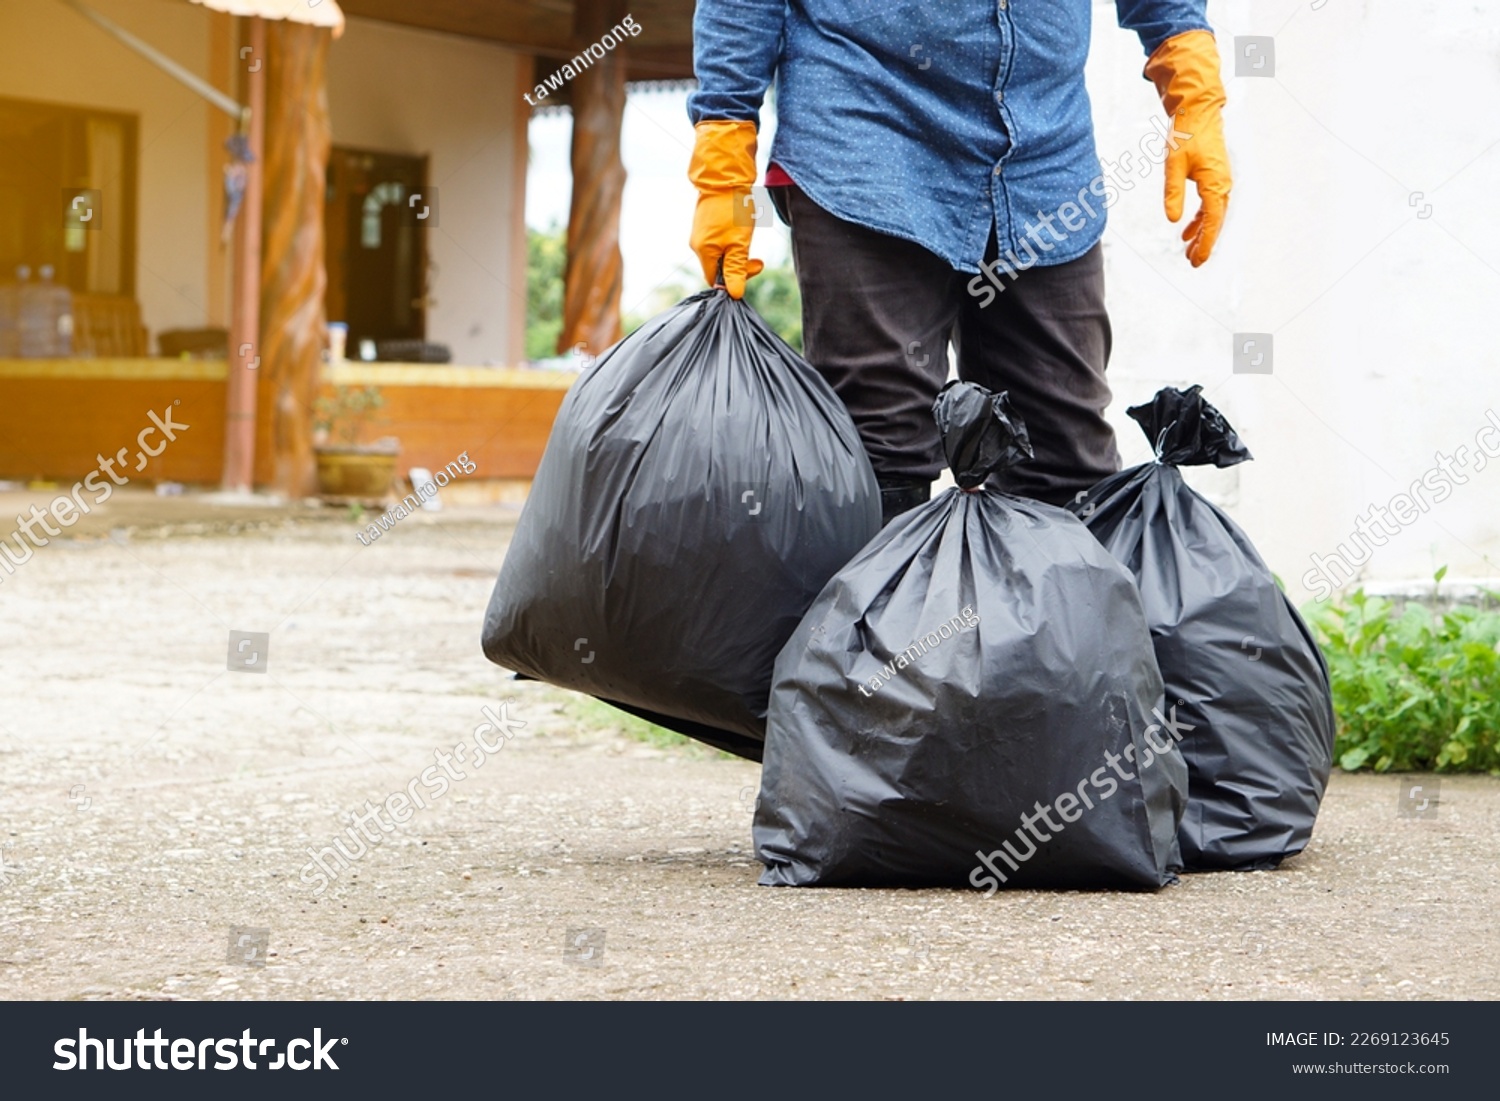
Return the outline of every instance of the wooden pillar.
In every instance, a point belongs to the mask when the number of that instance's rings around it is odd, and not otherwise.
[[[249,492],[253,475],[259,349],[263,158],[265,127],[266,78],[264,61],[256,66],[253,60],[266,58],[266,26],[263,17],[251,17],[246,20],[251,61],[243,70],[250,121],[247,137],[253,161],[247,166],[245,191],[235,228],[233,301],[227,353],[225,449],[222,486],[228,492]],[[222,193],[223,174],[217,182]]]
[[[206,261],[206,295],[205,322],[208,327],[227,329],[232,315],[230,299],[231,273],[235,253],[223,237],[225,205],[224,170],[230,160],[224,144],[234,131],[234,122],[229,115],[217,108],[207,111],[208,171],[205,183],[208,201],[207,224],[209,246]],[[210,10],[205,12],[208,20],[208,37],[207,78],[214,87],[231,96],[243,95],[235,88],[234,71],[236,17],[223,12]]]
[[[264,166],[265,203],[261,289],[261,368],[269,387],[274,486],[294,499],[311,494],[315,489],[316,470],[313,449],[313,415],[325,330],[324,204],[331,135],[326,89],[327,55],[332,36],[330,30],[283,20],[268,25],[266,131]]]
[[[588,354],[598,355],[621,336],[620,311],[623,265],[619,244],[619,225],[625,174],[620,155],[621,128],[625,98],[625,46],[618,45],[581,72],[570,82],[573,123],[571,151],[572,191],[568,229],[563,326],[557,349],[561,354],[583,343]],[[581,52],[592,45],[627,15],[626,0],[602,0],[576,6],[575,33]]]
[[[524,97],[534,86],[535,61],[531,56],[516,57],[516,86],[514,94],[514,129],[511,142],[510,231],[509,305],[506,311],[506,336],[501,360],[511,366],[520,365],[525,358],[526,332],[528,305],[528,233],[525,218],[531,108]]]

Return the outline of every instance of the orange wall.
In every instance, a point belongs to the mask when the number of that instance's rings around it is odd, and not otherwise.
[[[75,482],[99,466],[98,454],[111,457],[122,447],[128,448],[126,477],[201,483],[217,483],[222,465],[225,388],[221,363],[216,380],[208,370],[178,371],[178,377],[164,377],[161,371],[118,370],[115,377],[90,377],[57,368],[58,364],[90,361],[0,361],[0,368],[22,363],[37,370],[25,375],[0,373],[0,477]],[[173,422],[190,426],[139,471],[135,471],[139,433],[153,425],[147,410],[154,410],[163,420],[170,407]],[[155,449],[162,443],[159,433],[147,436],[146,444]],[[97,361],[125,365],[150,361]]]
[[[396,436],[402,447],[397,469],[403,477],[412,465],[439,470],[466,450],[477,467],[472,478],[532,478],[565,390],[555,388],[388,385],[380,386],[386,404],[372,417],[367,437]],[[260,485],[272,478],[271,422],[262,412],[257,421],[255,480]],[[269,390],[263,384],[258,404],[261,410],[269,409]],[[321,393],[330,395],[333,386],[325,384]]]
[[[128,476],[149,481],[165,480],[213,485],[220,481],[224,441],[224,363],[157,360],[0,361],[0,478],[76,481],[97,467],[100,452],[107,457],[127,446]],[[543,372],[391,365],[350,365],[333,370],[323,392],[330,393],[334,382],[379,385],[387,403],[372,419],[372,435],[395,435],[401,442],[400,474],[415,465],[438,471],[465,449],[476,464],[475,478],[531,478],[571,376]],[[136,472],[137,435],[151,425],[148,409],[162,417],[171,405],[173,422],[190,426]],[[256,482],[262,484],[270,478],[271,464],[267,390],[263,384],[257,426]],[[153,448],[162,441],[156,433],[145,440]]]

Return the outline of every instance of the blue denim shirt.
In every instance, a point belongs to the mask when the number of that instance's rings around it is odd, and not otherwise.
[[[923,245],[960,271],[977,272],[993,225],[1000,256],[1047,265],[1074,259],[1089,250],[1104,232],[1104,195],[1084,74],[1091,29],[1091,0],[698,0],[694,21],[695,67],[700,86],[687,103],[691,120],[758,120],[761,103],[774,77],[778,125],[771,158],[818,204],[840,218]],[[1206,28],[1205,0],[1115,0],[1120,25],[1137,33],[1148,56],[1169,36]]]

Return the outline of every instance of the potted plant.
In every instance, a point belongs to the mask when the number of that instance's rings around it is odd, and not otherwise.
[[[391,436],[362,443],[374,413],[385,405],[379,387],[369,386],[361,388],[338,385],[332,395],[318,398],[315,404],[315,449],[320,493],[325,497],[367,499],[384,499],[394,481],[399,442]]]

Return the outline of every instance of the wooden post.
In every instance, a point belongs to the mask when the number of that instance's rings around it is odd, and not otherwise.
[[[246,101],[251,113],[248,138],[253,160],[247,169],[246,188],[235,229],[234,292],[227,361],[225,448],[222,486],[228,492],[248,492],[252,483],[258,373],[261,275],[262,171],[265,127],[266,51],[265,19],[253,16],[247,20],[250,58],[246,68]]]
[[[331,136],[326,89],[327,55],[332,36],[330,29],[277,20],[268,29],[265,173],[265,208],[261,289],[261,370],[267,376],[272,424],[273,481],[278,490],[296,499],[314,492],[316,469],[313,447],[313,413],[325,333],[324,205]]]
[[[620,155],[621,128],[625,98],[625,46],[619,45],[581,71],[570,83],[573,123],[571,151],[572,189],[568,229],[563,326],[557,350],[561,353],[579,346],[586,354],[597,355],[619,339],[623,265],[619,242],[619,225],[625,174]],[[575,34],[580,51],[586,50],[627,15],[625,0],[602,0],[576,6]]]
[[[525,218],[531,108],[525,98],[534,85],[535,60],[529,56],[516,56],[517,74],[514,103],[514,129],[511,141],[511,237],[511,266],[509,270],[509,307],[506,311],[507,335],[502,355],[504,363],[519,366],[525,358],[528,299],[528,233]]]
[[[212,109],[207,112],[208,171],[205,183],[208,201],[207,224],[209,246],[206,259],[205,323],[207,327],[228,329],[233,312],[231,300],[234,262],[236,258],[233,238],[226,242],[223,237],[225,214],[224,170],[230,162],[225,143],[235,131],[235,121],[222,110]],[[213,86],[229,96],[243,96],[234,79],[236,68],[236,16],[210,9],[206,14],[208,18],[208,51],[206,77]]]

